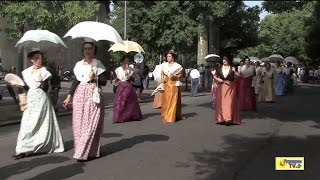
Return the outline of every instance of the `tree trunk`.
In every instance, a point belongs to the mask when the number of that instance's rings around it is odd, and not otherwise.
[[[209,54],[215,54],[219,55],[220,51],[219,53],[219,35],[220,31],[219,26],[218,24],[213,22],[214,21],[210,21],[209,24]]]
[[[110,65],[112,64],[110,61],[110,52],[106,53],[106,49],[107,51],[110,47],[110,43],[107,41],[100,41],[96,44],[98,45],[98,49],[96,57],[104,64],[107,69],[108,79],[110,79],[111,71],[113,67]],[[102,1],[98,1],[100,2],[100,8],[97,14],[96,15],[96,21],[100,22],[105,23],[110,19],[109,14],[110,10],[109,7],[110,1],[106,2]]]
[[[207,65],[207,63],[204,59],[204,58],[208,53],[208,25],[207,21],[203,21],[199,26],[198,43],[197,63],[198,64],[202,64]]]
[[[24,47],[22,47],[18,49],[18,60],[16,66],[17,64],[16,69],[16,74],[21,77],[22,77],[22,76],[21,72],[25,69],[27,68],[28,62],[28,58],[25,57],[25,51]],[[20,30],[21,35],[25,34],[24,33],[24,27],[21,27]]]

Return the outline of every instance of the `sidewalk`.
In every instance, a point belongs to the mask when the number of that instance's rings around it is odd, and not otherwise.
[[[1,101],[0,102],[0,115],[1,113],[0,122],[0,127],[5,126],[17,124],[19,124],[22,116],[22,112],[20,112],[19,108],[14,102],[12,98],[8,95]],[[72,109],[70,109],[66,110],[62,105],[63,101],[65,98],[72,83],[68,82],[62,82],[62,88],[60,89],[58,101],[57,105],[58,107],[58,112],[56,113],[57,117],[67,116],[72,114]],[[102,88],[102,91],[104,95],[105,108],[111,108],[113,107],[113,103],[114,95],[112,91],[113,87],[113,85],[108,82],[108,84]],[[142,103],[152,102],[154,97],[150,95],[156,87],[156,82],[152,81],[150,81],[149,86],[149,90],[144,90],[142,96],[142,100],[139,102]],[[182,88],[181,86],[182,96],[189,96],[190,93],[185,91],[185,85],[184,82]],[[209,93],[198,93],[198,96],[201,96],[211,94]]]

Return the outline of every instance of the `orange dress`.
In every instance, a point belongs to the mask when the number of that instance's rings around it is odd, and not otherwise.
[[[162,94],[161,114],[162,120],[165,123],[173,123],[177,121],[182,119],[181,110],[181,94],[180,87],[175,85],[177,84],[176,83],[179,79],[179,77],[177,76],[170,77],[162,73],[162,78],[165,84],[164,91]]]

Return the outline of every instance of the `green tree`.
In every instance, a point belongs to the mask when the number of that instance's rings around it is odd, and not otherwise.
[[[271,13],[280,13],[288,11],[296,10],[298,9],[300,10],[304,7],[302,6],[308,2],[309,1],[296,0],[294,1],[266,1],[262,2],[262,8],[268,12]]]
[[[183,53],[189,47],[191,47],[196,39],[194,38],[197,32],[197,27],[194,21],[190,20],[187,13],[183,11],[181,2],[177,1],[149,1],[131,1],[127,3],[127,32],[129,40],[136,41],[143,46],[146,52],[146,59],[151,59],[157,55],[163,54],[170,49],[174,49],[180,53]],[[123,2],[118,2],[117,6],[112,16],[112,25],[122,33],[123,32],[124,16]]]
[[[314,10],[312,14],[306,22],[307,29],[307,33],[305,39],[307,43],[306,47],[306,51],[308,55],[311,59],[311,64],[318,64],[320,61],[320,52],[319,50],[320,44],[320,5],[319,1],[315,3]]]
[[[211,41],[219,50],[220,41],[233,38],[238,39],[242,48],[249,46],[255,45],[257,41],[257,33],[260,9],[258,7],[250,8],[245,7],[243,2],[239,1],[148,1],[127,1],[127,37],[131,40],[136,41],[144,47],[147,59],[151,59],[157,55],[163,54],[170,49],[177,51],[180,56],[180,60],[185,64],[191,64],[195,62],[197,58],[198,39],[199,34],[204,37],[203,39],[208,45],[208,33]],[[118,1],[114,12],[112,12],[111,24],[122,34],[124,23],[124,1]],[[214,33],[214,38],[211,38]]]
[[[221,33],[221,37],[220,37],[223,42],[223,40],[234,39],[237,43],[238,47],[236,48],[241,49],[248,47],[252,47],[258,45],[258,31],[260,18],[259,15],[261,11],[259,7],[259,6],[252,7],[248,7],[242,3],[238,8],[234,10],[234,12],[232,16],[226,16],[222,18],[222,22],[223,22],[221,27],[222,31]]]
[[[11,26],[5,29],[9,39],[19,38],[26,30],[35,29],[46,29],[54,32],[60,35],[63,35],[69,27],[70,28],[77,23],[86,20],[94,20],[94,15],[98,12],[100,4],[96,1],[85,1],[83,2],[75,1],[12,1],[4,1],[0,8],[0,16],[8,21]]]
[[[289,56],[293,56],[297,58],[301,61],[305,61],[305,62],[310,60],[306,52],[306,48],[307,44],[305,37],[307,32],[306,30],[308,26],[305,22],[308,18],[312,12],[315,2],[310,2],[302,7],[304,8],[267,15],[260,23],[259,36],[259,45],[241,50],[237,53],[242,56],[246,53],[253,53],[248,55],[258,56],[260,58],[267,57],[273,54],[280,54],[285,57]]]

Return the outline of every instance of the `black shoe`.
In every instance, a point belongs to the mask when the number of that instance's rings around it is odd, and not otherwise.
[[[232,122],[231,121],[227,121],[226,120],[225,125],[228,126],[232,125]]]
[[[21,159],[26,157],[26,154],[24,153],[22,153],[20,154],[11,156],[16,160]]]
[[[221,122],[217,122],[216,124],[223,125],[225,125],[225,121]]]

